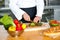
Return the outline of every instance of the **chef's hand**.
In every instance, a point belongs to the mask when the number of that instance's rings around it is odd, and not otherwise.
[[[30,21],[30,16],[26,13],[24,13],[23,16],[24,20],[29,21]]]
[[[37,23],[39,21],[41,21],[41,18],[38,16],[36,16],[33,21]]]

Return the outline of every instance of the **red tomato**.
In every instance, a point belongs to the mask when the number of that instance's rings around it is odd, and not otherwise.
[[[51,23],[57,23],[57,21],[55,20]]]
[[[15,24],[18,24],[19,22],[16,18],[14,21]]]
[[[16,31],[19,31],[23,30],[22,25],[23,24],[17,24],[16,27]]]
[[[16,27],[16,31],[20,31],[24,29],[21,27]]]
[[[23,30],[22,26],[20,26],[20,31]]]
[[[16,31],[19,31],[19,27],[16,27]]]
[[[58,24],[57,20],[51,20],[50,23],[54,24]]]

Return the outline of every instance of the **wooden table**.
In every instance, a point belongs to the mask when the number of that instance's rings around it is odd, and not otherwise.
[[[60,40],[60,37],[55,38],[53,39],[53,38],[41,35],[42,30],[41,32],[40,30],[38,31],[26,31],[21,34],[22,35],[18,37],[14,37],[10,36],[4,28],[3,25],[0,25],[0,40],[56,40]]]

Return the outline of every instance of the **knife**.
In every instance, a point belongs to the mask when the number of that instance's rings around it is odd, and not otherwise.
[[[46,20],[49,24],[49,20],[46,16]]]
[[[31,20],[27,22],[31,23],[34,21]]]

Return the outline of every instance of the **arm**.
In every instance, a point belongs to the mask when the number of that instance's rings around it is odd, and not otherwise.
[[[36,16],[42,17],[43,12],[44,8],[44,0],[36,0],[37,10],[37,15]]]
[[[9,7],[18,20],[21,20],[23,13],[26,13],[18,7],[17,2],[19,0],[10,0]]]
[[[42,0],[36,0],[37,12],[36,16],[33,21],[37,23],[39,21],[41,21],[42,16],[44,8],[44,1]]]

